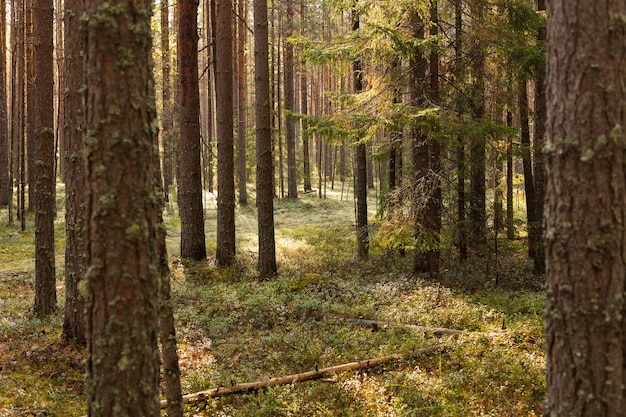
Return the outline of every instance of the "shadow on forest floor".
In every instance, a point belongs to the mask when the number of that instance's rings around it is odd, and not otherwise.
[[[354,257],[353,200],[320,200],[308,194],[297,201],[276,201],[277,251],[280,274],[267,280],[255,272],[256,247],[254,203],[238,210],[238,258],[234,267],[220,269],[210,262],[187,263],[177,258],[179,225],[173,209],[166,218],[171,259],[172,280],[184,393],[301,372],[391,354],[400,354],[405,358],[372,369],[338,374],[319,381],[273,387],[256,392],[215,399],[187,408],[188,416],[526,416],[540,415],[545,389],[543,339],[543,297],[541,279],[534,277],[520,241],[502,244],[496,285],[494,255],[476,256],[460,265],[451,253],[443,253],[442,273],[437,279],[411,275],[411,257],[382,252],[374,247],[371,259],[362,263]],[[85,412],[82,383],[84,354],[82,348],[60,342],[61,313],[43,321],[32,316],[33,272],[25,262],[32,247],[32,234],[18,232],[15,226],[1,230],[0,313],[0,417],[21,415],[80,416]],[[417,328],[385,326],[370,328],[355,325],[354,318],[421,326]],[[215,253],[214,215],[208,207],[206,228],[209,254]],[[460,335],[436,336],[433,328],[467,330]],[[62,278],[58,278],[59,308],[63,307]],[[416,356],[417,350],[436,346],[430,353]],[[63,234],[63,223],[58,223],[57,234]]]

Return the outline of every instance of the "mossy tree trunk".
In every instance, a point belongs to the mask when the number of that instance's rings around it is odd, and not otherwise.
[[[367,207],[367,168],[366,145],[359,141],[355,148],[355,192],[357,203],[356,226],[358,257],[362,259],[367,258],[369,254],[369,245]],[[357,59],[352,64],[352,73],[353,93],[358,94],[363,91],[363,77],[362,64],[361,60]],[[360,17],[356,2],[353,2],[352,11],[352,31],[357,32],[360,28]]]
[[[238,121],[237,130],[238,140],[237,144],[239,204],[244,205],[248,205],[247,192],[247,161],[246,157],[247,151],[247,62],[246,52],[247,34],[246,21],[247,23],[247,5],[246,0],[239,0],[238,4],[237,35],[237,76],[238,98],[237,102],[238,106]]]
[[[198,43],[197,20],[198,0],[181,0],[178,4],[178,50],[179,110],[178,183],[178,198],[181,221],[181,257],[196,260],[206,259],[206,249],[204,229],[204,216],[202,202],[202,183],[201,179],[199,101],[198,64],[197,47]]]
[[[535,244],[531,249],[533,251],[534,273],[539,274],[545,273],[545,249],[543,241],[543,230],[546,179],[545,170],[545,163],[543,153],[545,142],[546,104],[545,77],[545,72],[540,70],[535,80],[535,95],[534,99],[535,107],[535,131],[533,147],[533,174],[535,186],[535,199],[534,204],[535,218],[535,222],[532,226],[535,230],[534,232],[537,237]],[[545,46],[546,34],[546,29],[545,24],[539,27],[537,35],[537,41],[540,45]],[[537,12],[545,12],[546,7],[545,0],[537,0]]]
[[[486,137],[480,132],[469,138],[470,161],[469,172],[470,176],[469,215],[470,227],[468,241],[475,245],[483,245],[487,242],[486,185]],[[472,116],[477,122],[481,122],[486,113],[485,96],[485,75],[486,55],[485,46],[481,39],[475,39],[470,51],[471,75],[473,82],[471,88],[471,108]],[[477,2],[472,4],[473,26],[477,28],[484,24],[483,19],[485,6],[484,2]]]
[[[216,261],[221,266],[229,266],[233,263],[235,256],[235,196],[234,173],[233,101],[233,37],[232,0],[218,0],[216,10],[216,96],[218,175],[217,222],[217,242]]]
[[[35,313],[45,315],[50,314],[56,310],[56,287],[54,241],[54,220],[56,216],[55,198],[54,151],[54,114],[53,27],[53,0],[34,0],[32,13],[34,49],[34,77],[33,94],[28,97],[34,100],[28,104],[33,113],[35,139],[34,156],[34,165],[28,168],[35,171],[35,188],[30,190],[30,194],[34,194],[35,222],[35,298],[34,309]]]
[[[269,53],[267,0],[254,0],[254,19],[255,101],[256,123],[256,174],[259,252],[258,269],[261,274],[272,275],[277,272],[275,249],[275,239],[273,205],[274,190],[273,181],[273,162],[272,147],[270,93]]]
[[[173,134],[173,109],[171,97],[170,57],[169,0],[161,0],[160,15],[160,19],[161,35],[160,39],[161,47],[161,76],[162,90],[161,137],[161,141],[163,150],[162,165],[163,186],[165,199],[169,202],[169,189],[173,182],[174,157]]]
[[[87,394],[89,415],[93,417],[106,416],[132,417],[159,416],[159,359],[157,343],[158,325],[158,260],[157,235],[158,213],[162,208],[155,184],[156,114],[151,59],[151,2],[86,0],[84,18],[86,27],[84,56],[86,63],[86,133],[85,146],[88,201],[88,221],[87,322]]]
[[[293,45],[287,40],[293,33],[294,10],[293,5],[293,0],[287,0],[286,5],[286,32],[283,37],[284,53],[284,75],[283,79],[284,87],[285,134],[285,139],[287,151],[287,197],[291,199],[296,199],[298,195],[297,185],[296,146],[295,118],[291,114],[295,112],[294,62],[294,54]]]
[[[8,133],[7,90],[6,76],[7,72],[6,63],[6,48],[1,48],[0,53],[0,206],[8,206],[11,202],[11,184],[9,172],[10,172],[10,141]],[[0,0],[0,45],[6,45],[6,0]]]
[[[550,0],[548,4],[547,39],[547,173],[546,238],[547,294],[546,325],[547,377],[547,415],[581,417],[622,417],[626,408],[626,334],[625,317],[626,259],[624,255],[626,204],[626,139],[624,131],[626,124],[626,91],[622,87],[626,74],[626,32],[624,24],[626,2],[591,2],[583,0]]]
[[[310,158],[310,148],[309,139],[306,134],[307,122],[303,119],[301,123],[302,147],[303,159],[304,189],[305,193],[312,191]],[[306,60],[302,59],[301,61],[300,80],[300,113],[304,115],[308,115],[308,86]],[[300,31],[304,37],[306,23],[305,19],[306,15],[306,5],[305,0],[300,0],[300,22],[301,26]]]
[[[84,63],[81,52],[82,40],[79,19],[83,12],[83,0],[64,0],[64,43],[66,66],[64,91],[66,95],[64,102],[65,108],[64,128],[65,148],[66,235],[65,258],[65,306],[63,336],[64,340],[74,340],[81,344],[85,343],[84,297],[79,290],[79,282],[83,278],[86,268],[87,237],[86,233],[85,180],[83,152],[84,114],[81,89],[84,84]]]

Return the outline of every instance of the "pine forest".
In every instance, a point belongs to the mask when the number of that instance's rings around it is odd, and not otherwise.
[[[595,0],[0,0],[0,141],[0,417],[400,416],[620,417],[626,406],[626,1]]]

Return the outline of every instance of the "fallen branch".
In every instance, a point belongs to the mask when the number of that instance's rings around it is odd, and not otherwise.
[[[364,369],[373,367],[396,360],[405,359],[405,355],[395,354],[361,361],[344,364],[312,371],[284,376],[262,381],[243,383],[227,387],[220,387],[209,390],[191,394],[183,395],[183,404],[197,404],[202,402],[209,398],[212,398],[253,391],[270,386],[283,385],[324,378],[330,375],[344,372]],[[412,356],[423,354],[437,350],[441,348],[439,345],[419,350],[413,352]],[[160,404],[162,410],[167,407],[167,400],[162,400]]]
[[[433,328],[424,326],[409,324],[390,322],[371,320],[356,318],[347,318],[346,320],[356,325],[376,330],[380,328],[393,327],[399,327],[412,329],[427,332],[432,332],[435,336],[440,337],[447,335],[456,335],[465,334],[469,332],[468,330],[463,330],[443,328]]]

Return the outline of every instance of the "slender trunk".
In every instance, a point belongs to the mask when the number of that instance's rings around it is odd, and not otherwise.
[[[0,206],[9,206],[11,202],[11,189],[12,185],[10,181],[10,141],[7,128],[8,124],[6,76],[7,72],[6,63],[6,48],[1,48],[0,51]],[[6,0],[0,0],[0,35],[0,45],[6,45]]]
[[[535,199],[533,202],[534,206],[535,220],[531,226],[535,229],[534,233],[537,238],[533,247],[534,271],[535,274],[541,274],[545,273],[545,250],[543,240],[543,225],[546,181],[545,166],[543,151],[545,143],[546,103],[545,73],[540,72],[535,81],[535,132],[533,148]],[[546,28],[544,24],[538,29],[537,40],[540,45],[545,45],[546,35]],[[545,0],[538,0],[537,10],[541,12],[546,10]]]
[[[35,298],[34,312],[44,316],[52,313],[56,310],[56,286],[55,265],[54,222],[56,215],[55,205],[56,201],[54,167],[54,77],[53,44],[54,40],[53,21],[53,0],[34,0],[33,23],[35,29],[33,38],[34,42],[34,87],[31,104],[34,115],[34,128],[35,138],[34,157],[35,165],[28,168],[34,168],[35,176],[34,202],[35,218]],[[33,194],[32,189],[29,194]]]
[[[367,258],[369,251],[369,240],[367,210],[367,167],[366,144],[359,142],[355,148],[356,179],[355,184],[355,193],[357,201],[356,226],[358,257],[361,259]],[[363,81],[362,62],[358,59],[352,62],[353,92],[357,94],[363,91]],[[357,32],[360,27],[360,18],[359,13],[356,9],[356,2],[354,2],[352,12],[352,31]]]
[[[63,339],[74,340],[82,345],[86,343],[84,315],[85,303],[84,297],[78,289],[87,267],[86,205],[83,148],[84,115],[81,88],[85,82],[83,69],[84,63],[81,55],[82,39],[79,19],[83,12],[83,0],[64,0],[65,59],[67,64],[64,89],[65,93],[65,114],[64,135],[66,143],[65,163],[66,171],[66,207],[65,223],[66,233],[65,260],[65,310],[63,330]]]
[[[247,162],[246,158],[247,136],[246,132],[247,128],[247,88],[246,65],[246,53],[245,53],[247,38],[246,18],[247,14],[247,4],[246,0],[238,0],[238,7],[239,14],[238,27],[237,57],[238,73],[238,155],[239,200],[240,205],[247,205]]]
[[[458,142],[456,151],[457,163],[457,182],[456,186],[457,194],[457,221],[458,239],[459,257],[461,261],[467,259],[467,235],[468,227],[466,223],[466,194],[465,190],[466,184],[466,165],[465,138],[461,135],[457,135]],[[462,55],[463,51],[462,32],[463,34],[463,0],[455,0],[454,4],[455,8],[455,47],[454,76],[457,85],[461,86],[464,82],[464,71]],[[460,116],[464,111],[463,98],[460,94],[456,101],[456,111]]]
[[[302,146],[303,157],[304,189],[305,193],[312,191],[311,178],[310,156],[309,147],[309,139],[306,132],[307,127],[307,123],[305,119],[302,119],[301,124]],[[308,113],[308,90],[307,75],[306,62],[303,58],[301,61],[300,86],[300,98],[301,102],[300,107],[300,113],[306,116]],[[305,31],[305,15],[306,9],[305,0],[300,0],[300,9],[301,35],[304,35]]]
[[[217,245],[216,258],[219,266],[231,266],[235,257],[235,200],[234,167],[233,107],[233,60],[232,43],[233,37],[232,0],[218,0],[216,11],[216,95],[218,174],[217,229]]]
[[[293,34],[293,21],[294,17],[293,0],[287,0],[286,18],[287,22],[287,28],[285,36],[283,40],[284,48],[284,91],[285,113],[285,125],[287,156],[287,178],[288,182],[287,193],[287,198],[296,199],[298,195],[297,186],[296,145],[295,119],[292,115],[295,111],[294,65],[294,56],[293,45],[288,41],[288,37]]]
[[[514,212],[513,201],[513,178],[514,174],[513,169],[513,151],[512,153],[513,142],[512,137],[509,136],[507,146],[507,165],[506,184],[507,192],[506,199],[507,203],[506,216],[507,239],[511,240],[515,238]],[[512,127],[513,125],[513,115],[510,109],[507,109],[506,116],[506,120],[507,126]]]
[[[267,0],[254,0],[254,30],[255,88],[256,135],[256,155],[257,165],[256,176],[257,196],[259,252],[258,269],[261,274],[274,275],[277,271],[275,251],[275,245],[273,203],[274,189],[272,180],[273,174],[273,163],[272,148],[270,92],[269,50],[267,4]]]
[[[163,180],[163,186],[165,201],[169,201],[169,190],[173,183],[174,157],[173,153],[174,149],[173,142],[173,111],[171,99],[170,55],[169,0],[161,0],[160,18],[161,30],[161,55],[162,101],[161,124],[161,135],[163,154],[162,162]]]
[[[428,191],[430,194],[426,206],[426,220],[425,225],[429,236],[429,248],[426,254],[428,266],[428,272],[436,275],[439,271],[440,253],[439,249],[440,241],[441,224],[442,194],[440,181],[441,171],[441,146],[439,142],[436,138],[431,137],[428,139],[429,159],[428,164],[429,168],[428,177]],[[436,48],[433,48],[429,58],[430,76],[429,90],[428,93],[431,103],[437,105],[439,101],[439,55]],[[436,38],[438,34],[438,4],[437,0],[431,0],[430,11],[430,36]]]
[[[487,242],[486,217],[486,137],[480,133],[470,139],[470,186],[471,192],[469,197],[470,209],[469,218],[471,223],[469,240],[476,245],[483,245]],[[473,86],[472,109],[472,117],[480,123],[485,116],[486,109],[485,104],[485,71],[486,59],[485,48],[481,40],[475,40],[471,53]],[[483,18],[485,5],[481,1],[474,6],[475,26],[483,24]]]
[[[534,249],[537,244],[537,229],[535,226],[537,220],[534,203],[535,199],[535,193],[531,155],[530,132],[528,110],[528,102],[527,83],[524,81],[520,83],[519,100],[519,107],[521,128],[520,132],[522,152],[522,158],[524,173],[524,182],[526,198],[528,236],[528,253],[531,258],[534,254]]]
[[[202,193],[200,152],[199,97],[197,46],[198,42],[197,25],[197,18],[198,0],[184,0],[178,3],[178,37],[177,48],[179,99],[179,113],[178,178],[178,197],[181,222],[181,257],[196,260],[201,260],[206,258]]]

